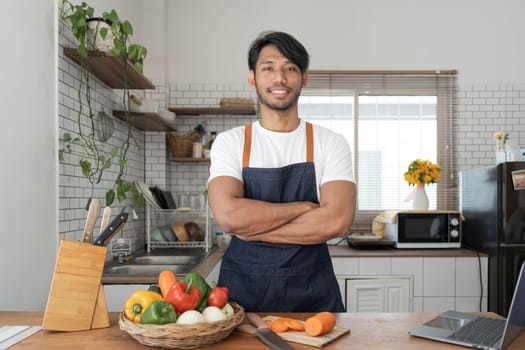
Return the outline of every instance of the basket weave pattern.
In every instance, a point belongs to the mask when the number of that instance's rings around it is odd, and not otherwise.
[[[194,141],[193,137],[187,136],[179,136],[168,134],[168,140],[173,159],[174,158],[187,158],[192,156],[192,145]]]
[[[146,325],[133,322],[124,317],[123,313],[120,315],[119,322],[120,329],[125,331],[141,344],[149,346],[169,348],[191,349],[203,345],[215,343],[229,336],[234,329],[243,321],[245,315],[243,307],[233,302],[231,304],[235,312],[234,315],[223,321],[219,321],[208,323],[203,323],[192,325],[183,325],[172,323],[161,325]]]

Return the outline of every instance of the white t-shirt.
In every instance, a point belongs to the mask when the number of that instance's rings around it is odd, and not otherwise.
[[[252,142],[249,167],[264,168],[279,168],[289,165],[306,161],[306,132],[305,121],[301,120],[298,128],[290,132],[274,132],[263,128],[258,121],[254,122],[252,128]],[[321,185],[329,181],[340,180],[355,182],[352,169],[352,159],[350,147],[343,136],[326,128],[313,124],[314,154],[314,163],[317,181],[318,197]],[[245,126],[240,126],[218,134],[211,150],[211,159],[210,176],[208,182],[212,179],[219,176],[229,176],[239,179],[242,183],[242,163]]]

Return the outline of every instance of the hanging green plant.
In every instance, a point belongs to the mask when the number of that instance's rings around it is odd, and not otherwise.
[[[79,105],[77,116],[77,126],[75,134],[64,133],[62,140],[62,147],[59,151],[59,160],[64,161],[65,154],[72,154],[80,157],[79,164],[83,175],[91,185],[91,193],[86,205],[87,210],[93,197],[96,186],[100,184],[108,170],[114,165],[118,166],[118,172],[114,179],[112,186],[106,190],[105,198],[106,206],[111,206],[116,199],[120,202],[126,200],[127,194],[133,190],[133,184],[126,180],[126,172],[128,151],[132,142],[140,149],[132,133],[129,99],[130,95],[128,77],[128,61],[132,62],[138,71],[143,72],[143,61],[147,54],[147,49],[139,44],[130,44],[130,38],[133,34],[133,27],[129,21],[120,19],[116,11],[104,12],[101,17],[94,19],[105,21],[109,26],[89,26],[88,22],[94,18],[95,10],[85,2],[75,5],[66,0],[62,0],[59,11],[61,20],[70,29],[73,36],[77,39],[78,43],[76,50],[81,58],[79,73],[79,86],[77,92]],[[96,138],[96,115],[92,105],[89,66],[96,46],[97,36],[105,39],[111,34],[113,39],[112,55],[123,60],[123,74],[124,87],[122,91],[122,109],[125,113],[127,124],[126,136],[120,145],[110,148]],[[136,192],[134,199],[134,205],[141,208],[144,204],[144,199],[142,193]],[[88,126],[81,124],[86,115],[88,119]],[[90,30],[96,31],[88,35]]]

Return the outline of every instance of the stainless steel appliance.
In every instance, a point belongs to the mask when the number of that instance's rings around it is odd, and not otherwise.
[[[459,212],[434,210],[436,211],[419,211],[399,212],[393,219],[393,223],[386,224],[385,231],[387,238],[395,242],[397,248],[459,248],[461,244],[461,216]]]
[[[492,166],[465,170],[460,172],[460,206],[464,218],[462,246],[488,254],[488,310],[507,317],[520,266],[525,259],[525,162],[508,162]]]

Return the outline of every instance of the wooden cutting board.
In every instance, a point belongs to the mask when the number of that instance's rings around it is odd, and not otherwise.
[[[102,291],[99,297],[99,291],[101,287],[101,280],[107,248],[77,241],[62,240],[60,245],[43,322],[42,328],[47,330],[70,331],[87,330],[93,326],[97,328],[106,322],[98,317],[107,315],[105,308],[105,296]],[[103,314],[93,318],[98,303],[98,311]]]
[[[344,335],[350,333],[350,329],[342,328],[336,326],[333,330],[325,334],[320,336],[314,337],[308,335],[304,332],[294,331],[289,331],[281,333],[275,333],[283,339],[287,341],[297,343],[318,347],[322,347],[330,343]],[[253,334],[255,333],[256,328],[252,325],[248,323],[243,323],[236,328],[237,330],[248,333]],[[269,320],[274,321],[280,317],[270,315],[262,318],[265,320]]]

